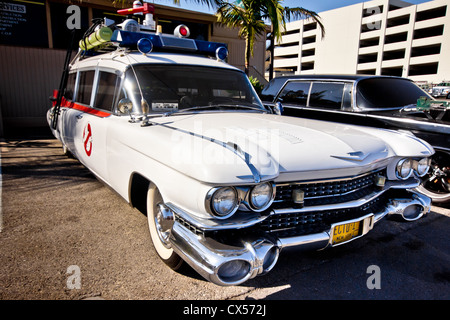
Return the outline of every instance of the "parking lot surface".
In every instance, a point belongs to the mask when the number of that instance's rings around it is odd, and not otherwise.
[[[264,276],[253,279],[239,286],[219,287],[206,281],[188,267],[178,272],[172,271],[160,261],[151,245],[146,217],[136,209],[132,208],[116,193],[101,183],[75,159],[63,156],[61,145],[56,139],[11,139],[1,142],[1,222],[0,243],[0,300],[25,299],[78,300],[82,299],[219,300],[245,300],[386,299],[407,299],[446,300],[450,298],[450,209],[436,206],[426,218],[410,223],[386,220],[379,223],[367,236],[337,248],[316,252],[283,251],[274,270]]]

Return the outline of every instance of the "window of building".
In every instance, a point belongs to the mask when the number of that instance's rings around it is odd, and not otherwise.
[[[379,45],[379,37],[375,37],[373,38],[365,39],[361,39],[360,42],[360,48],[371,47],[371,46],[375,46]]]
[[[425,75],[430,74],[437,74],[438,68],[438,61],[433,63],[420,64],[414,65],[410,65],[408,75],[409,76]]]
[[[358,69],[357,74],[366,75],[375,75],[376,73],[376,69],[367,69],[363,70],[359,70]]]
[[[79,84],[77,97],[76,101],[83,104],[90,105],[90,103],[92,92],[94,76],[95,75],[95,71],[91,70],[92,71],[83,71],[79,73]]]
[[[403,59],[405,56],[405,49],[401,49],[397,50],[387,51],[383,52],[383,61],[399,59]]]
[[[2,0],[0,3],[0,44],[5,45],[30,46],[35,47],[48,47],[48,38],[46,18],[46,5],[44,0],[24,1]]]
[[[381,75],[394,76],[396,76],[401,77],[403,73],[403,67],[401,66],[398,66],[394,67],[382,68],[381,73]]]
[[[312,49],[302,50],[302,57],[314,56],[315,54],[315,50],[314,48]]]
[[[281,47],[279,48],[289,47],[298,46],[299,44],[298,40],[293,42],[285,42],[278,44],[275,46],[276,48]]]
[[[413,47],[411,51],[411,57],[425,56],[428,55],[439,54],[441,50],[441,45],[439,42],[438,44],[428,45],[427,46]]]
[[[292,29],[294,30],[289,30],[282,33],[283,37],[285,35],[288,35],[299,34],[300,30],[301,29]]]
[[[312,30],[316,30],[317,28],[317,23],[315,22],[311,23],[309,23],[304,25],[303,30],[304,32]]]
[[[301,70],[304,71],[309,70],[313,70],[314,68],[314,61],[310,62],[305,62],[301,64]]]
[[[406,32],[403,32],[399,33],[388,35],[385,36],[385,40],[384,43],[387,44],[393,43],[402,42],[407,40],[408,33]]]
[[[310,86],[310,82],[289,82],[285,87],[279,98],[279,102],[290,104],[295,104],[299,105],[306,106]]]
[[[106,110],[111,112],[118,83],[118,79],[117,75],[113,73],[100,71],[99,73],[97,91],[95,98],[94,107]]]
[[[313,82],[310,94],[309,103],[309,107],[319,107],[331,109],[340,109],[342,104],[344,85],[343,83],[339,83]]]
[[[358,62],[359,64],[366,63],[376,62],[378,58],[378,53],[370,53],[368,54],[362,54],[358,56]]]
[[[444,25],[438,25],[440,26],[435,26],[426,28],[418,29],[414,30],[413,39],[418,39],[431,37],[443,35]]]
[[[303,45],[311,43],[315,43],[316,41],[316,37],[314,34],[313,36],[305,37],[303,39]]]
[[[409,24],[410,20],[410,15],[408,14],[409,15],[405,15],[388,19],[387,23],[387,27],[395,27],[397,26]]]
[[[294,54],[282,55],[280,54],[275,57],[274,56],[274,60],[280,60],[285,59],[298,58],[298,54]]]
[[[382,26],[382,21],[380,20],[376,21],[375,21],[368,23],[364,23],[361,27],[361,33],[363,33],[370,32],[376,30],[380,30]]]
[[[441,6],[443,7],[433,8],[428,10],[416,12],[416,22],[421,21],[432,19],[436,18],[443,17],[446,15],[447,6]]]

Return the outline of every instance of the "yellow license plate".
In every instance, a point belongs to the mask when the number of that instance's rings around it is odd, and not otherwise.
[[[356,222],[348,223],[347,224],[335,225],[333,229],[332,244],[337,244],[348,241],[355,237],[357,237],[360,233],[360,221]]]

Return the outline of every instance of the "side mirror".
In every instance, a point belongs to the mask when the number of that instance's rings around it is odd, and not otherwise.
[[[283,111],[283,107],[281,103],[282,102],[276,102],[276,103],[273,107],[273,112],[278,115],[282,115]]]
[[[149,106],[147,101],[143,98],[141,100],[141,110],[144,115],[148,114],[149,112]]]
[[[130,114],[132,110],[133,106],[132,102],[131,100],[127,98],[124,98],[120,100],[118,104],[118,111],[122,114]]]

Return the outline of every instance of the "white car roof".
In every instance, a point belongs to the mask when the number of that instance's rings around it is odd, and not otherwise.
[[[164,64],[187,65],[196,65],[200,66],[224,68],[238,70],[240,70],[224,62],[215,59],[197,55],[182,53],[152,52],[146,55],[139,52],[126,52],[118,50],[113,52],[82,59],[77,61],[72,65],[72,69],[92,69],[96,67],[108,68],[124,72],[130,64]]]

